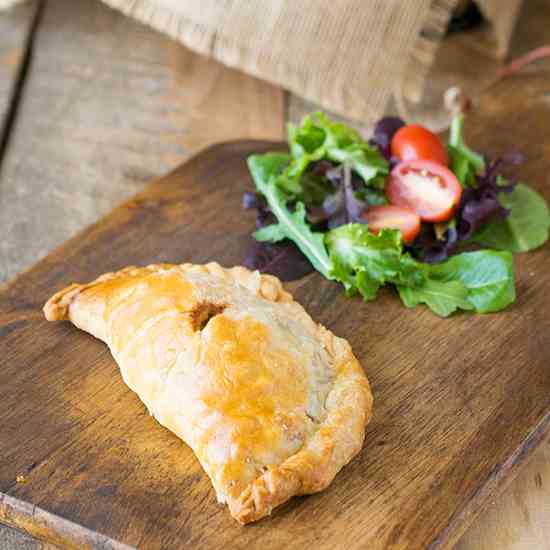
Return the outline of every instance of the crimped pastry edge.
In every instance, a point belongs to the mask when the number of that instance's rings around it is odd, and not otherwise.
[[[336,378],[325,402],[326,417],[318,426],[314,435],[305,442],[302,448],[279,465],[267,471],[253,481],[236,497],[227,496],[226,500],[231,514],[239,523],[244,524],[256,521],[270,514],[272,510],[294,496],[315,493],[328,487],[338,472],[358,454],[363,445],[366,427],[372,415],[373,396],[367,378],[354,355],[348,342],[336,336],[322,325],[314,322],[306,311],[284,288],[280,280],[274,276],[253,271],[241,266],[225,268],[214,262],[206,264],[152,264],[145,267],[128,266],[118,271],[103,274],[90,283],[69,285],[52,296],[46,303],[43,309],[47,321],[70,319],[70,304],[85,290],[103,282],[123,276],[136,274],[145,270],[152,272],[169,269],[178,268],[184,272],[188,270],[202,270],[219,277],[232,279],[264,299],[291,304],[302,321],[316,325],[316,334],[320,344],[328,350],[335,363]]]

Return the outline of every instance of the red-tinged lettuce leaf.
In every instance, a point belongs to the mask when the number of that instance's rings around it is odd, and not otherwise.
[[[382,118],[376,123],[372,137],[369,143],[374,146],[376,146],[378,150],[387,161],[391,161],[391,142],[394,135],[401,127],[405,125],[405,122],[399,117],[388,116]]]
[[[276,219],[269,208],[265,199],[260,193],[244,192],[242,200],[243,209],[256,209],[256,219],[255,221],[256,229],[260,229],[276,223]]]
[[[247,268],[274,275],[283,281],[290,281],[298,279],[314,271],[313,266],[294,244],[287,240],[277,243],[261,242],[251,239],[250,245],[246,253],[244,264]]]
[[[483,186],[476,189],[470,188],[464,190],[458,217],[459,221],[458,226],[458,235],[460,240],[466,240],[472,237],[482,226],[495,219],[504,219],[509,215],[510,211],[502,206],[498,199],[498,192],[490,186]]]
[[[330,183],[332,190],[326,194],[321,205],[308,205],[307,212],[308,221],[313,224],[323,223],[327,227],[331,229],[347,223],[363,223],[362,214],[367,210],[369,195],[379,204],[383,192],[365,187],[360,177],[352,173],[351,168],[347,164],[335,166],[325,161],[319,161],[312,166],[312,173],[322,174],[326,181]]]
[[[433,224],[423,224],[421,231],[409,249],[414,257],[424,262],[432,264],[440,262],[446,259],[457,250],[458,239],[458,235],[455,222],[449,224],[442,234],[439,238],[436,231],[436,226]]]
[[[348,223],[363,223],[362,214],[367,210],[367,201],[358,198],[353,188],[351,170],[348,165],[343,165],[329,172],[328,177],[333,181],[336,187],[336,192],[325,199],[323,207],[328,217],[328,228],[332,229]]]
[[[508,182],[498,174],[505,163],[517,164],[522,161],[522,157],[516,154],[499,157],[493,161],[485,160],[485,171],[475,176],[475,187],[467,187],[463,191],[457,217],[458,240],[468,240],[485,225],[494,220],[505,220],[510,214],[511,210],[503,205],[502,194],[514,192],[515,182]]]

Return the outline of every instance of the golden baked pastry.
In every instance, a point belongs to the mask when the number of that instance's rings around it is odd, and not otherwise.
[[[366,376],[346,340],[337,337],[311,319],[302,307],[283,289],[279,279],[240,267],[225,269],[214,263],[203,265],[153,265],[142,268],[129,267],[115,273],[109,273],[88,284],[74,284],[55,294],[44,306],[45,317],[50,321],[70,319],[75,325],[107,343],[128,386],[139,395],[151,414],[190,446],[210,478],[220,502],[227,503],[233,517],[242,523],[258,520],[292,496],[320,491],[329,485],[338,471],[358,453],[363,443],[365,427],[371,416],[372,396]]]

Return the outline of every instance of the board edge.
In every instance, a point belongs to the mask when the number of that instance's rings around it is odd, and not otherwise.
[[[484,482],[467,502],[451,516],[447,524],[429,544],[426,550],[452,550],[467,530],[488,505],[491,499],[503,493],[506,488],[511,484],[518,474],[522,466],[550,435],[550,410],[547,410],[534,429],[529,432],[513,454],[504,462],[495,466]]]
[[[0,523],[23,532],[41,541],[65,548],[79,550],[83,549],[122,550],[136,550],[136,548],[89,529],[77,523],[73,522],[30,503],[0,492]]]
[[[492,498],[502,493],[518,474],[520,468],[532,454],[550,435],[550,409],[543,414],[536,427],[529,431],[514,453],[504,462],[493,469],[471,498],[451,516],[446,524],[426,547],[430,550],[451,550]],[[24,532],[39,540],[69,548],[100,548],[111,550],[136,550],[133,547],[50,512],[38,506],[0,491],[0,523]],[[286,145],[283,141],[256,139],[235,139],[212,144],[196,152],[173,169],[163,175],[152,178],[138,193],[119,203],[108,213],[84,228],[7,281],[0,283],[0,295],[6,293],[11,288],[52,256],[58,256],[64,249],[101,225],[117,211],[124,208],[143,195],[155,184],[188,168],[190,164],[200,162],[202,157],[223,149],[248,150],[256,148],[262,153],[271,149],[279,150]]]

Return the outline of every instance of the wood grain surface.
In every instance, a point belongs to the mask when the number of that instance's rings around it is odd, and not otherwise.
[[[523,467],[502,496],[496,495],[490,504],[466,532],[457,545],[456,550],[493,550],[497,549],[516,550],[548,550],[550,546],[550,486],[548,472],[550,472],[550,443],[547,439],[533,455],[527,466]]]
[[[109,9],[96,0],[47,0],[39,26],[32,28],[39,2],[31,1],[0,15],[0,127],[7,114],[14,110],[13,127],[0,129],[0,141],[6,144],[0,170],[0,283],[27,268],[37,259],[109,210],[122,199],[140,190],[151,178],[173,168],[199,149],[217,141],[240,137],[281,138],[284,124],[283,91],[264,82],[191,53],[168,39]],[[32,540],[13,530],[0,526],[0,550],[49,550],[50,544]],[[34,47],[32,57],[25,59],[31,42]],[[35,535],[44,538],[42,530]]]
[[[92,103],[88,94],[81,93],[74,101],[97,111],[108,110],[114,101],[120,118],[110,117],[111,122],[101,125],[106,137],[102,137],[101,128],[95,129],[95,140],[80,139],[74,147],[69,136],[56,153],[56,187],[64,185],[67,190],[35,202],[28,212],[39,212],[45,228],[64,211],[55,242],[47,238],[41,239],[42,249],[29,240],[27,231],[14,231],[4,235],[21,254],[11,254],[10,261],[0,265],[0,281],[25,268],[54,245],[70,236],[88,221],[70,222],[83,218],[82,210],[87,210],[86,221],[94,220],[120,199],[120,181],[129,186],[128,194],[143,187],[148,174],[157,174],[175,165],[202,145],[243,135],[278,138],[286,115],[295,119],[317,106],[301,102],[296,96],[289,95],[289,112],[282,109],[283,92],[189,53],[166,39],[119,16],[115,17],[97,1],[47,0],[47,4],[55,4],[55,18],[47,17],[45,31],[36,35],[40,41],[34,56],[53,58],[63,65],[40,79],[31,79],[33,69],[45,65],[45,61],[30,64],[12,138],[22,135],[6,153],[12,166],[9,186],[0,170],[0,203],[24,203],[23,190],[29,183],[37,188],[34,173],[49,172],[50,150],[38,141],[31,150],[25,140],[35,128],[34,117],[25,115],[27,103],[36,103],[32,96],[48,94],[46,107],[56,100],[48,89],[60,94],[73,77],[68,63],[91,65],[114,73],[101,82],[97,103]],[[503,494],[492,499],[486,511],[477,518],[458,544],[459,550],[486,550],[497,548],[512,550],[550,549],[550,453],[548,443],[538,450]],[[125,71],[125,56],[132,61],[140,51],[142,42],[147,43],[154,64],[167,60],[166,77],[180,82],[164,100],[166,106],[178,109],[177,130],[172,136],[181,146],[181,150],[167,151],[170,134],[159,136],[161,122],[169,126],[173,109],[157,109],[164,87],[155,85],[157,72],[152,71],[147,102],[142,103],[141,109],[154,111],[157,117],[150,117],[134,108],[132,98],[135,93],[129,86],[130,79],[117,79],[117,71]],[[0,14],[0,104],[7,106],[25,51],[37,2],[30,1],[9,12]],[[550,41],[550,4],[545,0],[530,0],[525,2],[512,45],[511,58]],[[437,88],[455,74],[472,74],[467,68],[482,65],[485,60],[466,55],[455,47],[443,50],[430,82]],[[98,40],[105,40],[105,33],[118,33],[119,63],[99,63],[106,50],[89,39],[86,54],[73,59],[70,54],[88,33],[89,21],[99,21],[95,31]],[[0,550],[50,548],[37,543],[33,543],[0,526]],[[65,116],[78,126],[78,109],[74,106],[65,113],[52,109],[41,114],[41,122],[55,135]],[[74,155],[90,158],[95,148],[101,150],[101,162],[92,166],[76,163]],[[89,193],[78,184],[91,170],[100,179]],[[17,213],[20,221],[37,222],[28,214],[21,220],[22,208],[18,206],[13,213],[9,208],[3,210],[4,224]],[[129,113],[143,123],[138,133],[132,124],[120,125],[117,120]],[[128,147],[108,147],[112,134],[127,135]],[[142,143],[140,136],[148,131],[149,124],[152,132],[146,149],[132,146]],[[69,196],[80,206],[62,210],[58,204]],[[476,72],[466,88],[470,93],[479,88],[479,76]],[[122,94],[109,93],[109,89],[124,86],[127,80],[127,102]],[[207,125],[211,116],[236,121],[232,123]],[[494,63],[488,60],[480,71],[483,78],[490,75]],[[44,33],[63,36],[54,49]],[[538,71],[545,62],[540,62],[524,71]],[[27,158],[32,158],[33,171],[26,166]],[[42,85],[47,77],[53,82],[47,86]],[[246,100],[238,102],[239,94],[245,94]],[[30,246],[35,251],[31,254],[24,254]],[[21,147],[27,156],[17,154]],[[210,82],[205,95],[203,85]],[[188,108],[188,97],[194,109]],[[110,168],[102,171],[102,163]],[[51,185],[51,174],[46,185]]]
[[[136,396],[124,385],[105,346],[68,325],[48,325],[42,318],[40,307],[49,294],[73,280],[84,280],[129,263],[217,260],[226,265],[241,263],[253,220],[240,210],[240,193],[251,185],[243,160],[249,152],[271,149],[273,145],[260,142],[241,142],[213,147],[168,176],[53,253],[8,286],[0,296],[0,322],[3,352],[0,358],[0,454],[0,489],[4,494],[0,517],[40,536],[54,537],[41,527],[42,509],[90,529],[73,531],[49,516],[56,534],[75,547],[99,545],[97,532],[128,545],[144,548],[219,547],[420,548],[451,547],[482,506],[511,475],[548,431],[550,420],[550,373],[548,369],[549,283],[550,255],[547,248],[517,258],[518,303],[503,313],[485,316],[459,315],[445,322],[425,310],[405,310],[391,291],[384,292],[376,302],[366,305],[358,299],[345,299],[339,287],[315,274],[288,286],[313,317],[350,341],[373,383],[377,404],[363,452],[338,476],[332,486],[321,494],[293,500],[267,520],[246,528],[235,525],[225,510],[216,505],[213,491],[189,449],[150,418]],[[548,76],[516,78],[510,85],[497,85],[468,124],[468,138],[474,147],[493,152],[521,146],[531,158],[521,173],[550,199],[550,146],[544,138],[550,119]],[[104,547],[118,547],[102,537]],[[16,483],[16,475],[24,475],[25,483]]]
[[[550,550],[550,462],[549,441],[535,453],[519,475],[503,493],[489,503],[486,511],[478,516],[457,545],[456,550],[492,550],[496,548],[506,550]],[[428,80],[421,106],[408,106],[414,117],[422,123],[438,122],[442,108],[442,94],[450,86],[458,85],[476,101],[480,91],[487,87],[494,78],[500,64],[493,59],[482,56],[472,55],[471,43],[475,41],[476,31],[472,31],[465,36],[456,35],[444,42],[438,53]],[[509,58],[513,59],[544,44],[550,43],[550,3],[546,0],[531,0],[524,2],[510,48]],[[289,116],[295,123],[305,114],[317,108],[314,104],[294,95],[289,96]],[[523,73],[536,73],[542,69],[550,67],[550,60],[543,60],[523,69]],[[389,111],[397,114],[397,106],[389,105]],[[370,131],[362,125],[356,124],[359,130]]]
[[[161,175],[207,144],[237,137],[280,138],[283,130],[283,92],[268,84],[195,55],[173,42],[93,0],[49,0],[45,5],[41,24],[34,37],[34,57],[22,95],[19,111],[2,165],[0,182],[0,279],[7,280],[83,228],[111,210],[114,205],[138,191],[153,177]]]
[[[39,13],[40,4],[36,1],[19,5],[0,18],[0,158],[3,153],[9,132],[9,126],[15,117],[16,99],[21,84],[24,80],[26,68],[29,58],[30,44],[33,26]]]

